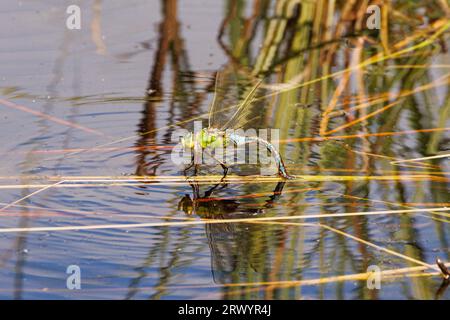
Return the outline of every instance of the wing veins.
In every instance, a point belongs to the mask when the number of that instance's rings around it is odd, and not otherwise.
[[[240,103],[237,109],[228,121],[221,128],[222,130],[227,128],[231,122],[232,124],[234,120],[239,120],[242,116],[242,114],[238,117],[241,111],[245,109],[245,107],[249,105],[254,101],[254,97],[257,90],[261,84],[263,80],[260,80],[252,89],[246,97],[242,103]]]

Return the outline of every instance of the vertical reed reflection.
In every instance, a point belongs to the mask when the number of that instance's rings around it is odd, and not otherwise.
[[[158,167],[162,161],[156,152],[145,150],[145,146],[156,144],[156,127],[157,114],[155,108],[159,100],[162,100],[165,91],[162,85],[162,79],[163,73],[166,67],[166,62],[169,55],[171,56],[174,68],[174,78],[178,77],[178,60],[182,55],[182,41],[179,35],[179,23],[177,17],[177,0],[170,0],[166,1],[161,1],[162,11],[162,21],[159,27],[159,35],[158,44],[146,92],[146,97],[147,101],[144,106],[142,119],[139,125],[140,140],[136,143],[139,148],[136,173],[138,175],[154,175]],[[174,93],[177,88],[173,88]],[[151,159],[146,158],[151,156]]]
[[[444,152],[449,139],[445,132],[421,132],[423,128],[444,127],[449,112],[448,91],[440,104],[432,97],[435,86],[429,90],[417,90],[417,86],[433,83],[436,76],[427,66],[432,65],[434,56],[444,51],[443,41],[432,46],[426,46],[397,58],[361,66],[369,57],[386,55],[423,40],[416,32],[420,15],[419,8],[404,4],[405,13],[400,20],[388,20],[400,14],[396,3],[383,6],[382,31],[366,29],[368,1],[346,1],[323,0],[313,1],[228,0],[224,6],[223,19],[217,22],[217,44],[228,58],[222,64],[247,71],[254,76],[265,76],[267,93],[282,89],[282,93],[261,99],[256,105],[263,114],[261,126],[279,128],[281,133],[281,152],[296,174],[326,175],[375,175],[390,174],[399,178],[407,169],[393,166],[389,160],[411,156],[419,157]],[[327,230],[310,231],[300,226],[226,224],[206,225],[206,241],[210,248],[213,279],[219,284],[235,284],[241,282],[287,281],[305,279],[313,275],[319,277],[365,272],[370,265],[385,263],[384,258],[364,245]],[[194,188],[192,196],[184,196],[179,203],[179,209],[187,214],[216,219],[238,215],[300,215],[309,213],[313,202],[316,213],[352,212],[358,210],[390,209],[404,207],[406,203],[449,203],[448,185],[440,185],[441,191],[423,182],[413,183],[398,179],[393,182],[377,181],[316,182],[307,185],[323,190],[313,195],[301,192],[285,193],[277,206],[268,206],[255,199],[244,204],[238,198],[216,199],[209,194],[202,197]],[[160,125],[156,106],[169,96],[169,125],[176,123],[175,114],[182,114],[180,121],[202,114],[204,98],[212,89],[215,70],[208,72],[209,83],[200,94],[193,83],[200,72],[190,70],[180,31],[176,0],[162,1],[162,20],[160,24],[158,44],[147,89],[148,93],[139,130],[142,135],[136,145],[142,147],[158,143],[155,131]],[[393,249],[420,260],[428,260],[423,237],[415,219],[408,216],[387,216],[375,222],[372,218],[360,217],[320,220],[324,223],[368,241],[383,242],[389,237]],[[349,290],[345,283],[321,284],[316,291],[300,287],[221,287],[221,299],[295,299],[307,297],[349,299],[379,299],[381,292],[368,290],[364,281],[359,281],[355,290]],[[159,243],[151,249],[140,278],[131,285],[136,291],[145,275],[144,269],[158,262],[156,256],[170,257],[162,272],[157,291],[151,298],[160,298],[167,294],[164,288],[170,284],[172,275],[167,268],[176,266],[180,257],[174,253],[161,252],[171,244],[170,230],[164,230],[166,243]],[[155,151],[146,151],[141,147],[138,156],[136,173],[140,175],[155,174],[165,160]],[[405,296],[429,299],[435,292],[430,279],[416,278],[402,282]],[[329,141],[291,142],[302,137],[326,137],[331,135],[363,135],[361,139],[354,138]],[[441,247],[448,248],[448,229],[445,222],[433,220]],[[370,133],[399,131],[397,130],[418,130],[406,138],[394,138],[388,135],[368,137]],[[162,80],[169,56],[171,60],[173,82],[170,89],[163,87]],[[235,187],[244,195],[253,195],[265,187],[256,185]],[[428,170],[429,174],[445,175],[446,167],[441,160],[435,160],[436,171]],[[445,15],[438,15],[426,23],[428,28],[435,28],[435,23],[445,19]],[[414,265],[393,257],[387,265]],[[325,192],[331,188],[343,194],[331,197]],[[436,4],[427,3],[420,6],[426,10],[436,9]],[[386,231],[380,225],[402,229],[396,232]],[[166,130],[162,143],[169,143],[170,130]],[[343,71],[333,77],[329,74],[337,71]],[[233,194],[237,193],[233,186],[228,186]],[[374,1],[381,6],[384,2]],[[406,66],[426,66],[416,68]]]

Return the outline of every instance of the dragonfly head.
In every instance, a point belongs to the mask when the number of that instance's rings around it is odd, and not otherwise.
[[[192,149],[194,146],[194,135],[190,132],[181,138],[181,144],[183,148],[185,148]]]

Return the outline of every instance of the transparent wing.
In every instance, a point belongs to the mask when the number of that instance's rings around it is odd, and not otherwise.
[[[214,98],[209,111],[209,127],[222,130],[242,128],[244,125],[261,116],[261,109],[258,111],[252,104],[262,81],[258,81],[255,85],[255,81],[242,71],[237,70],[228,65],[225,69],[217,73]]]
[[[222,130],[229,129],[236,129],[243,128],[248,123],[259,118],[262,114],[262,112],[255,113],[256,108],[252,108],[252,104],[253,104],[256,93],[262,81],[261,80],[252,88],[251,88],[247,95],[244,99],[237,107],[233,112],[229,120],[223,125]]]
[[[229,120],[229,114],[232,110],[234,105],[239,102],[239,97],[233,89],[236,87],[237,79],[232,67],[228,67],[223,70],[217,72],[215,86],[215,91],[213,101],[210,107],[209,114],[209,127],[219,129]]]

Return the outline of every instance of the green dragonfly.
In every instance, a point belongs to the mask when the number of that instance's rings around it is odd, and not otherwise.
[[[185,168],[185,172],[195,165],[195,175],[199,164],[195,162],[195,159],[200,159],[204,152],[209,148],[213,149],[221,146],[225,147],[229,145],[240,146],[252,143],[258,143],[266,147],[272,157],[273,157],[278,169],[278,174],[285,179],[290,179],[295,178],[288,174],[281,155],[271,143],[257,136],[250,136],[237,134],[229,131],[229,129],[235,130],[242,129],[248,123],[255,118],[251,119],[252,113],[251,106],[255,99],[255,95],[263,80],[258,81],[250,90],[243,100],[238,104],[233,105],[232,102],[233,97],[225,89],[230,77],[225,73],[218,72],[216,77],[214,98],[209,110],[208,127],[203,129],[196,133],[190,132],[180,139],[182,147],[191,151],[192,158],[190,164]],[[212,157],[224,169],[224,178],[228,172],[228,168],[224,162]]]

